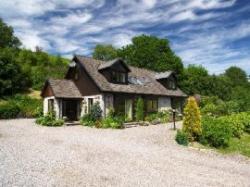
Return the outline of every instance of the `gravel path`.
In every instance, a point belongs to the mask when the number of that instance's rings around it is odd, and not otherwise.
[[[33,119],[21,119],[17,120],[0,120],[0,186],[158,186],[237,186],[250,186],[250,160],[239,156],[227,156],[218,154],[210,151],[206,152],[193,149],[177,145],[174,140],[174,131],[163,125],[130,128],[122,130],[103,129],[99,129],[77,126],[56,127],[54,128],[35,125]]]

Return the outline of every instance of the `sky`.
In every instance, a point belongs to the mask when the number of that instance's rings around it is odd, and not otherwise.
[[[182,58],[184,65],[193,64],[198,64],[203,66],[208,69],[210,73],[218,74],[223,73],[225,69],[231,66],[238,66],[242,68],[250,74],[250,0],[25,0],[24,0],[0,0],[0,16],[5,22],[13,27],[15,34],[19,37],[25,48],[34,50],[36,46],[40,46],[43,50],[53,54],[58,54],[70,58],[74,54],[78,54],[90,56],[96,44],[111,44],[118,48],[130,44],[133,37],[141,34],[152,35],[162,38],[167,38],[176,54]]]

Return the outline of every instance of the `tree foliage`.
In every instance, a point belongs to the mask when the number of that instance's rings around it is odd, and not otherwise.
[[[16,48],[20,47],[21,43],[19,39],[15,36],[14,37],[14,32],[12,27],[7,25],[8,24],[4,23],[2,19],[0,17],[0,48],[6,48],[4,47],[12,48]]]
[[[183,127],[183,131],[187,133],[189,137],[190,140],[197,140],[201,134],[202,130],[201,129],[201,117],[199,108],[194,97],[189,97],[186,105],[184,109],[184,114]]]
[[[8,48],[4,48],[0,50],[0,96],[7,95],[13,95],[18,92],[22,91],[26,89],[31,85],[28,74],[25,73],[21,71],[21,67],[17,63],[15,58],[17,53],[14,49]]]
[[[55,57],[44,52],[38,46],[35,52],[28,50],[20,48],[21,43],[18,38],[14,35],[13,28],[4,23],[0,17],[0,97],[7,95],[13,95],[16,93],[24,91],[31,87],[35,89],[41,89],[43,84],[48,77],[57,78],[62,78],[65,74],[67,67],[67,61],[59,56]]]
[[[132,38],[132,44],[130,44],[118,50],[118,56],[122,58],[129,64],[137,67],[144,68],[160,72],[170,70],[172,70],[179,74],[183,71],[183,65],[181,59],[174,53],[170,47],[169,42],[167,39],[163,39],[152,36],[145,35],[142,35]]]
[[[245,71],[238,67],[234,66],[233,66],[229,68],[225,71],[225,76],[227,76],[230,80],[232,82],[233,86],[244,85],[246,85],[248,80],[247,77],[247,75]]]
[[[117,56],[117,50],[111,45],[105,45],[99,44],[94,48],[93,57],[95,59],[106,61],[108,61],[116,58]]]
[[[174,53],[170,47],[169,42],[167,39],[158,38],[154,36],[140,35],[132,38],[132,44],[123,47],[119,49],[115,49],[112,45],[97,45],[94,50],[93,54],[93,58],[106,61],[111,60],[117,57],[124,58],[125,62],[129,64],[137,67],[144,68],[160,72],[169,70],[173,70],[178,74],[182,73],[183,69],[183,65],[181,59]]]

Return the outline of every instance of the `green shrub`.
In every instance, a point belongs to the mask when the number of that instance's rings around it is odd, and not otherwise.
[[[160,118],[161,123],[168,123],[170,120],[170,116],[169,111],[162,111],[157,113],[159,118]]]
[[[109,116],[109,115],[104,119],[103,119],[101,123],[102,123],[102,126],[100,127],[104,128],[108,128],[119,129],[124,128],[123,123],[124,123],[124,119],[122,117],[116,116],[111,116],[113,115]]]
[[[10,104],[8,101],[7,103],[1,104],[0,107],[0,119],[4,119],[17,118],[20,112],[20,108],[16,105],[14,104]]]
[[[42,100],[32,98],[26,95],[21,95],[19,94],[12,97],[6,98],[6,99],[3,105],[2,103],[0,107],[1,108],[0,111],[2,114],[2,116],[0,113],[0,118],[11,118],[24,117],[28,118],[41,116],[42,112]]]
[[[15,96],[9,99],[9,102],[12,106],[12,104],[16,104],[20,109],[20,117],[28,117],[26,118],[36,117],[40,116],[42,111],[42,100],[40,99],[35,99],[30,97],[26,95],[15,95]]]
[[[232,130],[230,126],[223,120],[219,118],[209,117],[203,117],[202,120],[202,134],[200,138],[200,142],[205,145],[208,144],[215,147],[224,147],[228,146],[229,141],[232,136]]]
[[[181,145],[187,146],[188,144],[188,134],[183,131],[179,130],[178,130],[175,138],[176,142]]]
[[[44,126],[62,126],[64,124],[64,120],[60,119],[56,119],[55,114],[54,112],[50,112],[48,113],[44,116],[42,116],[36,119],[36,123]]]
[[[219,118],[222,122],[228,125],[231,129],[234,137],[240,138],[244,131],[244,121],[241,119],[239,114],[232,114],[234,115],[224,116]]]
[[[244,112],[237,114],[239,119],[240,119],[244,126],[244,131],[248,133],[250,133],[250,113]]]
[[[85,126],[90,126],[91,127],[95,125],[95,122],[98,120],[95,120],[93,116],[90,114],[85,114],[82,118],[81,116],[80,123]]]
[[[168,111],[162,111],[160,112],[150,113],[145,117],[145,121],[152,122],[156,120],[159,120],[161,124],[162,123],[166,123],[169,122],[170,118],[169,113]]]
[[[240,108],[239,103],[238,103],[235,101],[228,101],[226,102],[219,99],[215,97],[203,97],[202,100],[201,108],[201,112],[203,115],[216,116],[220,116],[229,115],[234,113],[238,113],[240,110]]]
[[[144,119],[144,102],[142,98],[138,98],[137,102],[136,103],[136,110],[135,108],[136,114],[135,113],[136,116],[136,121],[143,121]]]
[[[95,121],[98,120],[100,120],[102,117],[102,110],[101,110],[99,102],[95,102],[97,103],[94,103],[92,107],[91,106],[90,114]]]
[[[145,121],[151,122],[157,119],[159,119],[158,113],[150,113],[145,117]]]
[[[94,124],[99,122],[97,121],[100,121],[102,116],[102,111],[100,107],[99,102],[95,102],[90,111],[90,113],[86,114],[82,117],[81,116],[80,123],[85,126],[89,126],[91,127],[96,125]],[[96,126],[98,126],[97,124]]]
[[[183,131],[187,133],[189,138],[189,140],[194,141],[192,140],[197,140],[201,134],[202,129],[201,128],[201,120],[200,111],[198,106],[194,97],[189,97],[186,105],[184,109],[184,114],[183,127]]]

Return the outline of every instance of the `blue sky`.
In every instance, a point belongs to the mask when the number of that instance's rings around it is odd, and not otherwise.
[[[20,38],[25,48],[34,49],[35,46],[40,46],[46,51],[53,54],[60,54],[67,57],[71,57],[74,53],[86,55],[91,55],[94,46],[99,43],[106,44],[112,44],[116,47],[120,47],[130,43],[132,37],[142,34],[155,35],[162,38],[168,38],[174,51],[181,57],[185,65],[192,64],[200,64],[207,68],[210,73],[222,73],[227,67],[235,65],[241,67],[250,74],[250,4],[249,0],[133,0],[35,0],[0,0],[0,16],[6,22],[14,27],[15,34]]]

